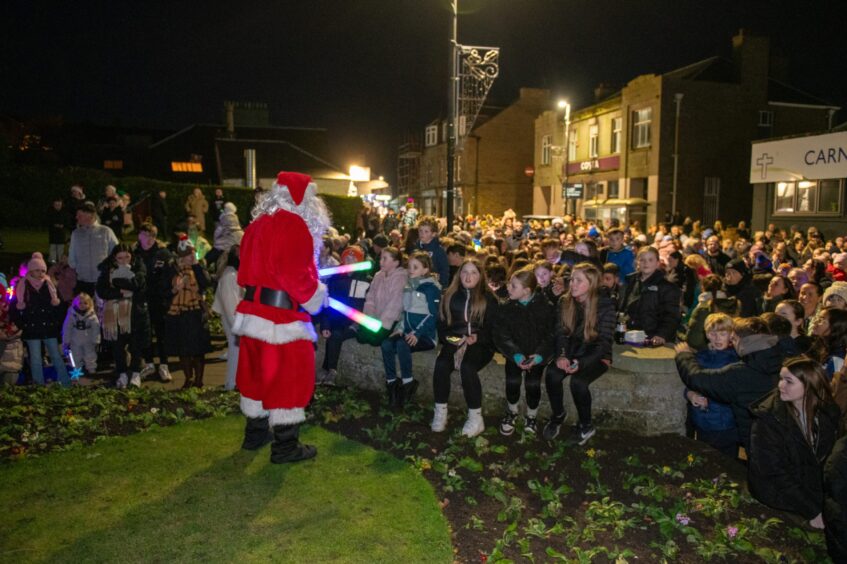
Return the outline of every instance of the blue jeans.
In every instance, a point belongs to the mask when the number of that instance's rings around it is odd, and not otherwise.
[[[58,342],[57,338],[42,339],[52,363],[56,371],[60,384],[66,387],[70,386],[70,379],[62,356],[59,350]],[[39,385],[43,385],[44,381],[42,359],[42,340],[38,339],[25,341],[29,351],[29,358],[32,377],[35,383]]]
[[[402,336],[396,335],[385,339],[381,344],[381,348],[383,357],[386,379],[389,382],[397,378],[396,365],[396,358],[399,358],[401,374],[404,380],[408,380],[413,378],[411,353],[430,350],[434,349],[434,343],[426,338],[419,338],[414,347],[411,347]]]

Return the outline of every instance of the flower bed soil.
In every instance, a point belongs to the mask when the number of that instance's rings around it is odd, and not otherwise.
[[[738,562],[826,562],[824,536],[797,517],[766,508],[747,494],[744,466],[693,440],[674,435],[644,437],[624,432],[601,430],[582,448],[563,439],[550,443],[517,431],[510,438],[499,435],[497,417],[486,417],[486,433],[470,441],[458,435],[465,417],[452,411],[447,433],[434,434],[428,429],[431,411],[415,405],[398,415],[390,412],[381,396],[355,391],[321,388],[311,411],[317,422],[348,437],[408,460],[432,482],[452,529],[457,562],[521,562],[658,561],[693,562],[730,558]]]

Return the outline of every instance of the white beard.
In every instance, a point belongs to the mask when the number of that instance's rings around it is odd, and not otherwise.
[[[304,220],[313,239],[313,249],[316,263],[321,248],[323,244],[323,237],[331,225],[331,216],[324,202],[317,194],[317,185],[312,182],[307,187],[303,200],[299,206],[294,203],[287,186],[274,183],[272,189],[264,194],[251,212],[252,217],[256,219],[264,215],[272,215],[278,211],[284,210],[299,216]]]

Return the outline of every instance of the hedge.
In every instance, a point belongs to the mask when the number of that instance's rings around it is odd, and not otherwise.
[[[236,204],[242,224],[246,225],[253,202],[253,193],[251,189],[239,187],[201,185],[170,182],[139,177],[114,177],[105,171],[75,167],[49,169],[31,166],[3,163],[0,167],[0,227],[35,228],[46,225],[47,215],[53,198],[59,194],[64,200],[69,194],[69,187],[78,182],[86,187],[86,196],[95,201],[101,197],[103,187],[111,183],[120,190],[129,193],[135,202],[144,192],[154,194],[164,190],[167,194],[168,217],[171,228],[185,217],[184,204],[188,195],[199,186],[211,203],[215,189],[222,188],[226,200]],[[333,224],[340,232],[355,233],[356,216],[362,205],[360,198],[329,195],[321,195],[333,216]]]

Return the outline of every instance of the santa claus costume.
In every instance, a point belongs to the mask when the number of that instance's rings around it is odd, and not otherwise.
[[[254,451],[273,439],[270,458],[274,464],[314,458],[317,449],[299,443],[299,426],[305,419],[304,409],[312,397],[315,383],[315,354],[313,344],[317,337],[309,315],[319,313],[326,299],[326,286],[318,280],[315,251],[320,248],[321,238],[330,224],[329,214],[309,176],[291,172],[280,172],[271,190],[263,196],[252,212],[254,220],[245,231],[242,242],[238,284],[245,289],[245,296],[236,309],[233,333],[240,336],[240,352],[237,374],[237,385],[241,395],[241,410],[247,418],[243,448]]]

